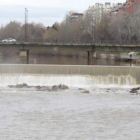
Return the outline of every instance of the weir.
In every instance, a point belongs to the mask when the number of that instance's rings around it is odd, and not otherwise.
[[[49,86],[57,84],[65,84],[69,86],[80,86],[78,87],[84,86],[105,85],[139,85],[140,83],[140,67],[128,67],[108,66],[84,66],[78,65],[80,66],[67,65],[69,66],[63,65],[0,65],[0,86],[3,86],[13,84],[19,84],[26,83],[29,85],[35,85],[33,86],[40,85],[44,85]]]

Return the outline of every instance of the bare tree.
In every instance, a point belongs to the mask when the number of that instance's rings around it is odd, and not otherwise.
[[[18,39],[19,37],[19,35],[21,31],[21,23],[14,21],[12,21],[5,26],[0,28],[0,37],[1,39],[8,38],[13,38]]]

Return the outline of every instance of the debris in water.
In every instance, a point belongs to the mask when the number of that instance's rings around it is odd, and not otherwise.
[[[140,90],[140,87],[135,88],[131,89],[130,93],[137,94],[135,95],[140,94],[138,91]]]
[[[40,85],[36,86],[30,86],[25,83],[21,84],[13,85],[8,85],[9,88],[35,88],[37,92],[38,91],[52,91],[65,90],[70,88],[66,85],[62,84],[50,86],[38,86]]]
[[[89,90],[83,90],[82,93],[90,93]]]
[[[80,90],[84,90],[86,89],[80,88],[78,89]]]
[[[29,86],[25,83],[21,84],[11,85],[8,85],[9,88],[29,88],[31,86]]]

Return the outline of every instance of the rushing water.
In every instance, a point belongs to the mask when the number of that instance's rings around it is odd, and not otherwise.
[[[139,86],[140,82],[140,67],[109,67],[95,66],[97,67],[89,66],[74,66],[44,65],[0,65],[0,140],[139,140],[140,138],[139,132],[140,128],[140,90],[137,95],[130,92],[134,86]],[[69,89],[56,91],[38,90],[33,86],[52,86],[56,84],[65,84],[69,86]],[[23,83],[27,83],[31,87],[17,88],[10,88],[6,86],[9,85],[22,84]]]
[[[140,128],[140,100],[139,95],[133,95],[129,93],[130,89],[126,88],[97,88],[89,89],[90,93],[88,94],[81,93],[81,91],[77,88],[72,88],[68,90],[64,91],[52,92],[46,92],[36,91],[33,89],[17,89],[1,88],[0,95],[0,139],[3,140],[139,140],[140,138],[139,132]]]
[[[23,75],[15,74],[11,74],[9,75],[0,75],[0,85],[3,86],[13,85],[26,83],[27,84],[31,86],[50,86],[62,84],[68,85],[70,87],[89,87],[100,86],[101,84],[105,86],[107,85],[114,86],[124,85],[129,86],[136,85],[136,79],[130,76],[111,76],[113,75],[105,76],[91,76],[87,75],[81,76],[80,75],[74,76],[68,75],[70,76],[62,75],[39,75],[41,74],[36,75],[22,74]]]
[[[41,85],[46,84],[44,85],[61,84],[68,84],[68,86],[74,86],[78,84],[92,86],[97,84],[114,85],[133,85],[140,84],[140,68],[138,67],[113,67],[105,66],[107,67],[99,66],[75,66],[71,65],[67,66],[53,65],[0,65],[0,85],[6,84],[13,84],[26,83],[32,85]]]

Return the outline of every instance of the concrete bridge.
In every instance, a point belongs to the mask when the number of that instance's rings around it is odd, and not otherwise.
[[[14,50],[19,51],[19,54],[21,58],[21,60],[24,60],[20,63],[27,63],[28,65],[29,60],[29,56],[31,52],[37,52],[39,51],[46,52],[49,50],[56,52],[67,51],[74,51],[78,52],[80,51],[87,52],[87,64],[90,64],[93,56],[96,58],[96,56],[97,52],[102,53],[113,53],[118,55],[119,56],[121,52],[128,52],[126,53],[133,52],[140,52],[140,45],[124,45],[106,44],[67,44],[49,43],[0,43],[0,60],[3,53],[4,52],[10,50]]]

